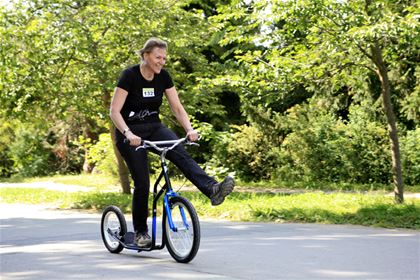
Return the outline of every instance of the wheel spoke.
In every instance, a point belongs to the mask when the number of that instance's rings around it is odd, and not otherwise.
[[[166,237],[168,250],[177,261],[184,262],[190,261],[195,255],[198,249],[199,243],[199,223],[195,211],[192,206],[185,198],[180,197],[176,197],[172,199],[171,215],[174,226],[174,230],[170,229],[168,217],[166,221]]]

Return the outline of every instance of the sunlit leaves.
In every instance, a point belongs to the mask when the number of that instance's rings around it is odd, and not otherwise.
[[[218,10],[220,14],[211,18],[218,30],[224,30],[224,35],[218,42],[228,48],[237,44],[241,47],[235,47],[235,59],[240,65],[238,72],[243,77],[241,87],[244,95],[248,96],[248,91],[253,91],[253,97],[244,99],[244,103],[261,104],[262,99],[269,106],[283,101],[284,96],[293,94],[294,85],[305,85],[306,90],[318,94],[336,92],[345,86],[354,93],[365,92],[368,73],[376,74],[376,68],[370,53],[371,44],[379,42],[385,59],[391,70],[395,69],[392,82],[401,83],[401,74],[408,73],[402,69],[412,68],[420,40],[418,20],[415,15],[419,5],[412,1],[336,1],[332,0],[272,1],[234,1],[233,5],[220,6]],[[406,88],[413,88],[409,84],[405,84]]]
[[[64,0],[44,1],[18,1],[14,4],[18,9],[1,13],[3,24],[1,31],[5,38],[2,42],[2,77],[0,85],[2,92],[2,104],[8,112],[23,118],[29,115],[35,115],[43,118],[45,114],[64,119],[107,119],[107,104],[121,70],[140,61],[135,53],[150,36],[159,36],[169,42],[169,62],[168,67],[172,74],[181,94],[185,93],[192,97],[186,100],[187,106],[196,104],[198,98],[193,95],[203,88],[198,86],[199,78],[211,74],[212,70],[202,54],[200,46],[207,37],[206,28],[202,12],[194,10],[188,11],[182,8],[188,1],[81,1]],[[213,102],[203,102],[203,110]]]

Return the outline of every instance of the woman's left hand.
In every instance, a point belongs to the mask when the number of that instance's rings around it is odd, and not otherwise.
[[[196,142],[195,141],[199,140],[199,135],[198,131],[191,129],[193,130],[189,130],[187,133],[187,135],[188,139],[192,142]]]

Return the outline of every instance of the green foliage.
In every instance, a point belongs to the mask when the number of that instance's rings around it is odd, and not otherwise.
[[[287,135],[281,147],[281,158],[283,163],[279,173],[281,178],[296,179],[303,178],[307,181],[359,182],[364,184],[376,182],[381,183],[389,183],[390,173],[390,165],[388,153],[388,142],[386,138],[386,130],[382,125],[370,120],[367,116],[361,117],[362,108],[354,106],[348,122],[337,119],[332,115],[324,113],[311,106],[303,106],[289,112],[287,120],[292,128],[301,127]]]
[[[388,183],[390,179],[390,155],[383,117],[381,113],[380,84],[371,50],[371,46],[379,46],[388,70],[393,101],[400,130],[405,182],[418,185],[419,163],[418,153],[419,82],[418,50],[420,46],[418,18],[418,3],[414,1],[335,1],[331,0],[273,1],[192,1],[188,0],[148,1],[62,1],[16,0],[8,9],[0,7],[0,98],[2,122],[0,129],[0,176],[10,176],[15,172],[28,176],[50,173],[81,172],[85,150],[91,149],[90,159],[99,171],[116,174],[109,137],[99,135],[109,130],[108,108],[112,91],[121,69],[139,62],[135,52],[148,37],[157,36],[169,41],[168,69],[173,77],[183,103],[192,117],[195,127],[202,128],[206,135],[201,147],[190,151],[200,163],[206,162],[206,170],[214,176],[234,173],[245,181],[272,180],[315,180],[340,182]],[[165,123],[182,134],[165,102],[161,115]],[[94,146],[89,147],[75,140],[80,136]],[[9,119],[22,121],[24,130]],[[26,153],[22,146],[29,144],[31,153]]]
[[[9,154],[14,163],[14,173],[18,174],[18,176],[26,177],[47,175],[57,170],[57,166],[55,166],[56,160],[51,146],[48,142],[48,134],[41,128],[28,125],[22,125],[15,132],[14,141],[11,142],[9,148],[10,150]]]
[[[272,130],[270,134],[264,133],[260,126],[234,126],[235,132],[221,134],[215,144],[212,163],[223,162],[224,166],[228,168],[227,172],[235,172],[238,178],[245,181],[271,180],[285,182],[301,181],[308,182],[334,182],[372,184],[376,183],[385,184],[390,184],[391,165],[390,161],[386,127],[383,123],[375,121],[375,107],[370,103],[350,106],[348,120],[343,120],[328,112],[331,107],[327,101],[323,102],[318,99],[313,99],[311,103],[295,106],[279,119],[280,125],[278,134],[282,131],[289,131],[282,141],[275,142],[276,130]],[[407,139],[403,138],[402,146],[409,156],[405,160],[407,178],[412,178],[406,182],[415,186],[418,162],[416,134],[410,133]]]
[[[232,126],[233,133],[224,133],[219,135],[219,141],[215,144],[213,161],[222,162],[224,166],[235,172],[238,177],[246,181],[250,181],[268,179],[272,178],[272,173],[278,164],[278,161],[274,146],[269,141],[262,131],[255,127],[243,125],[243,126]]]
[[[402,85],[398,84],[398,88],[399,87],[403,95],[401,99],[401,110],[403,114],[408,118],[406,119],[413,121],[417,125],[419,125],[420,119],[420,66],[417,65],[415,69],[415,74],[411,69],[406,72],[400,79]],[[404,87],[404,83],[409,83],[411,87]]]
[[[107,126],[110,97],[118,76],[125,67],[140,62],[135,53],[150,36],[157,36],[169,42],[169,57],[167,67],[171,73],[188,110],[194,109],[193,113],[204,115],[210,119],[223,117],[223,108],[217,104],[217,96],[213,94],[215,90],[202,85],[200,81],[212,76],[215,71],[215,64],[209,64],[203,52],[205,39],[208,35],[206,30],[207,24],[200,11],[193,8],[186,9],[190,1],[112,1],[76,2],[70,0],[41,2],[33,0],[29,1],[15,1],[13,10],[2,10],[0,16],[2,23],[2,61],[0,71],[3,75],[0,84],[3,93],[0,100],[8,113],[23,119],[28,116],[35,115],[40,118],[46,115],[63,120],[68,116],[72,117],[69,121],[91,126]],[[166,107],[164,115],[171,115]]]
[[[0,152],[5,156],[1,159],[3,172],[2,177],[14,176],[23,177],[40,176],[49,175],[57,173],[78,173],[83,163],[83,150],[71,140],[71,133],[67,125],[62,123],[55,127],[51,127],[46,123],[38,123],[28,124],[15,120],[3,122],[2,127],[4,133],[0,139]]]
[[[88,151],[88,162],[94,164],[95,168],[94,167],[94,172],[102,173],[106,175],[110,175],[117,176],[118,172],[117,165],[113,149],[113,144],[109,133],[99,134],[99,139],[96,143],[92,144],[90,143],[90,139],[82,139],[78,140],[86,144],[84,145]]]
[[[239,92],[241,99],[241,108],[251,125],[265,132],[263,136],[279,147],[280,167],[279,177],[300,179],[304,177],[336,181],[389,182],[391,175],[389,146],[383,118],[375,109],[380,108],[379,98],[381,91],[378,74],[378,66],[372,51],[374,46],[378,48],[388,69],[393,103],[398,111],[399,123],[411,129],[418,123],[418,67],[419,29],[417,17],[418,5],[416,1],[395,2],[391,1],[260,1],[238,1],[218,7],[218,14],[209,19],[214,22],[213,28],[219,35],[216,40],[226,48],[225,54],[229,59],[229,65],[234,67],[220,74],[215,82],[228,84]],[[312,97],[311,107],[304,107],[312,112],[318,108],[315,104],[329,98],[328,110],[323,110],[315,117],[302,114],[298,121],[289,120],[292,115],[278,116],[288,111],[298,111],[299,107],[294,108],[295,104],[300,104]],[[349,110],[360,105],[373,107],[370,114],[357,117]],[[354,119],[346,120],[351,113]],[[337,120],[337,116],[342,116],[343,120]]]
[[[416,185],[420,183],[420,128],[416,128],[416,129],[412,131],[408,131],[404,138],[403,136],[401,140],[402,159],[403,169],[405,176],[405,183],[409,185]]]
[[[99,134],[109,130],[108,110],[112,92],[119,75],[124,68],[139,62],[139,58],[135,53],[150,36],[160,37],[169,42],[169,52],[167,68],[171,73],[187,111],[196,116],[198,122],[205,120],[215,122],[222,126],[225,116],[224,107],[218,104],[221,91],[219,87],[209,86],[208,80],[222,67],[217,63],[209,62],[205,54],[208,24],[201,11],[190,5],[190,1],[107,1],[75,2],[70,0],[58,1],[16,0],[11,5],[13,9],[0,9],[1,34],[0,71],[0,100],[2,113],[25,122],[37,123],[47,121],[54,130],[58,130],[63,121],[71,128],[79,128],[79,132],[72,129],[67,142],[61,144],[67,148],[67,156],[74,152],[73,160],[79,160],[79,152],[83,152],[80,145],[73,145],[75,139],[81,136],[94,142],[98,139]],[[173,116],[165,102],[162,111],[162,118],[171,128],[177,128]],[[82,165],[77,161],[74,166],[79,166],[79,173]],[[101,160],[105,165],[111,162],[107,160]],[[110,167],[100,166],[106,169],[110,172]]]
[[[14,163],[10,151],[10,144],[14,139],[14,131],[12,123],[0,117],[0,177],[3,178],[10,177],[14,172],[13,167]]]

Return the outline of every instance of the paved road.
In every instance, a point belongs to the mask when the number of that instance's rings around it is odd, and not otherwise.
[[[18,279],[264,279],[420,279],[420,231],[376,229],[364,227],[304,224],[262,224],[256,223],[202,222],[202,239],[200,249],[195,259],[190,264],[178,264],[170,256],[166,250],[140,253],[125,250],[117,255],[108,253],[102,244],[99,231],[100,215],[83,212],[50,210],[34,206],[0,204],[1,232],[0,240],[1,280]]]

